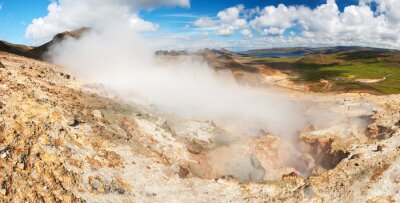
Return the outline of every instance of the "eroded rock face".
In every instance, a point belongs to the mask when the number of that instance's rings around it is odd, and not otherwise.
[[[213,202],[261,202],[300,201],[333,202],[399,201],[400,173],[400,95],[376,96],[353,94],[327,96],[323,98],[335,101],[352,115],[362,116],[346,107],[360,103],[368,103],[374,111],[366,133],[350,129],[340,130],[336,128],[320,129],[316,125],[302,132],[296,144],[285,146],[279,136],[265,134],[250,139],[234,138],[212,121],[199,121],[164,118],[151,110],[134,104],[129,104],[102,96],[94,87],[90,92],[64,70],[53,65],[0,52],[0,60],[6,68],[0,70],[0,201],[11,202],[159,202],[167,201],[182,202],[208,201]],[[296,147],[298,154],[288,153],[288,147]]]

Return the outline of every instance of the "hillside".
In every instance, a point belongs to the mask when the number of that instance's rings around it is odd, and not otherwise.
[[[61,41],[67,38],[79,38],[86,32],[90,31],[92,29],[90,28],[83,27],[72,31],[68,31],[55,35],[54,38],[50,41],[40,46],[34,48],[30,50],[26,51],[26,54],[32,58],[42,60],[46,57],[45,56],[46,53],[52,45]]]
[[[42,45],[36,47],[32,47],[23,45],[19,45],[10,43],[4,41],[0,41],[0,51],[15,54],[17,55],[35,59],[42,60],[45,58],[46,53],[52,45],[63,40],[67,38],[77,38],[81,37],[84,33],[90,30],[90,28],[83,27],[72,31],[68,31],[55,35],[53,39],[50,41]]]
[[[234,58],[240,56],[236,54],[236,53],[225,50],[205,49],[205,50],[197,52],[196,55],[200,56],[206,60],[211,66],[217,69],[226,69],[234,71],[232,72],[238,71],[251,72],[255,72],[259,71],[256,68],[242,64],[236,61]]]
[[[27,52],[34,48],[35,47],[31,47],[23,45],[14,44],[4,41],[0,41],[0,51],[14,54],[22,56],[28,56],[29,58],[29,54]]]
[[[7,53],[0,52],[0,61],[4,66],[0,71],[1,84],[0,89],[1,104],[0,109],[0,167],[3,171],[0,175],[0,199],[5,202],[131,202],[161,202],[166,200],[175,202],[214,201],[222,202],[337,201],[400,201],[397,191],[400,155],[399,96],[376,96],[363,94],[321,95],[294,93],[293,97],[300,101],[310,102],[308,110],[318,112],[329,104],[334,104],[338,114],[345,115],[349,122],[324,126],[316,126],[311,123],[309,129],[303,129],[298,135],[299,152],[290,152],[283,143],[283,138],[261,130],[257,136],[243,136],[212,121],[203,121],[163,114],[152,108],[109,96],[101,87],[91,84],[83,84],[65,70],[52,64]],[[232,61],[229,57],[213,50],[213,58],[223,61]],[[351,122],[360,118],[364,121],[360,132],[358,124]]]
[[[285,80],[295,86],[303,86],[303,89],[319,92],[360,92],[376,94],[396,94],[400,93],[400,81],[397,79],[400,78],[400,51],[365,48],[348,48],[332,49],[326,48],[323,54],[320,48],[316,53],[309,53],[303,56],[289,56],[285,55],[281,56],[272,56],[264,57],[252,56],[239,57],[235,60],[246,65],[259,67],[261,71],[271,70],[287,76]]]

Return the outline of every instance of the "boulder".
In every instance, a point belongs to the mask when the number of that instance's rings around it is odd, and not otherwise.
[[[204,149],[202,145],[197,143],[192,143],[188,145],[187,144],[187,149],[190,153],[195,154],[197,155],[202,153],[203,149]]]
[[[189,170],[187,168],[180,166],[180,169],[178,174],[180,178],[184,178],[188,176],[189,174]]]
[[[103,119],[104,117],[103,113],[99,110],[93,110],[92,113],[93,116],[98,119]]]

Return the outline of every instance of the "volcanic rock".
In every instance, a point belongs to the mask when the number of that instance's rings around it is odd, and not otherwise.
[[[103,119],[104,116],[102,112],[98,110],[93,110],[95,111],[92,111],[93,116],[98,119]]]
[[[178,174],[180,178],[184,178],[189,175],[189,170],[187,168],[180,166],[180,169]]]
[[[194,142],[195,143],[192,143],[188,145],[187,144],[187,149],[190,153],[195,154],[197,155],[202,153],[203,149],[204,149],[202,145]]]

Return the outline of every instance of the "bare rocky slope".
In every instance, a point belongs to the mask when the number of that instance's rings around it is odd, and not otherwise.
[[[72,31],[66,31],[58,34],[54,36],[52,40],[42,45],[35,47],[23,45],[8,43],[10,42],[2,41],[0,39],[0,51],[15,54],[17,55],[35,59],[40,60],[42,60],[46,58],[46,53],[52,45],[68,38],[73,38],[77,39],[81,37],[86,32],[90,30],[91,30],[91,28],[83,27],[80,28]]]
[[[107,96],[98,88],[82,84],[59,66],[6,53],[0,51],[0,81],[0,190],[0,201],[5,202],[289,202],[400,202],[400,95],[376,96],[361,94],[320,95],[295,92],[297,99],[318,101],[321,105],[329,101],[337,104],[337,111],[343,112],[352,117],[364,117],[369,127],[364,131],[355,130],[350,126],[332,126],[328,128],[313,126],[299,133],[298,144],[304,146],[294,158],[304,160],[304,166],[292,165],[288,162],[281,162],[287,154],[286,148],[280,145],[281,138],[263,131],[259,136],[246,139],[219,127],[213,122],[170,117],[148,108]],[[300,169],[306,169],[304,174]]]

